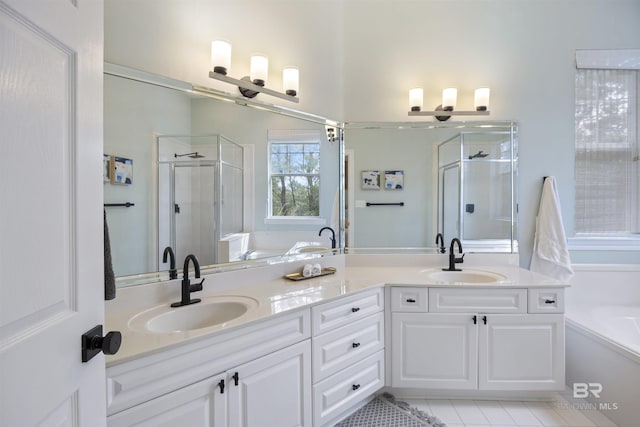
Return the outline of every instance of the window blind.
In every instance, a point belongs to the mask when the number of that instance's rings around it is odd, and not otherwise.
[[[638,159],[638,72],[633,70],[579,69],[576,74],[576,85],[575,146],[576,150],[575,165],[575,231],[577,235],[627,235],[638,231],[639,200],[638,195],[639,180]]]

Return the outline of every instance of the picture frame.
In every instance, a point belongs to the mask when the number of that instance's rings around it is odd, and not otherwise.
[[[385,170],[385,183],[384,188],[387,190],[402,190],[404,187],[404,170]]]
[[[103,182],[107,182],[110,183],[111,179],[111,156],[107,154],[103,154]]]
[[[380,190],[380,172],[377,170],[363,170],[361,173],[361,186],[362,190]]]
[[[133,183],[133,159],[123,158],[125,157],[111,156],[111,174],[110,178],[112,184],[116,184],[129,185]]]

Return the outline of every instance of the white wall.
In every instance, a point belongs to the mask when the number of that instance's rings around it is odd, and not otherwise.
[[[208,78],[210,41],[217,37],[227,38],[234,46],[230,75],[237,77],[248,74],[248,58],[253,51],[262,51],[270,55],[272,80],[266,85],[277,88],[281,82],[280,70],[284,65],[297,64],[301,71],[300,104],[291,107],[348,121],[407,121],[408,88],[419,86],[425,87],[425,107],[438,105],[441,89],[452,84],[459,88],[459,108],[471,107],[473,90],[482,84],[492,87],[491,119],[513,119],[519,122],[520,165],[519,186],[520,207],[519,211],[521,262],[526,267],[530,258],[535,222],[543,176],[556,175],[568,236],[573,232],[574,93],[575,49],[604,48],[637,48],[640,41],[640,2],[636,0],[234,0],[111,0],[105,3],[105,60],[199,84],[232,90]]]
[[[105,2],[105,61],[128,66],[200,85],[237,93],[237,89],[209,78],[211,41],[217,38],[227,39],[232,45],[232,62],[229,76],[239,78],[249,74],[249,61],[251,54],[259,52],[269,56],[269,79],[266,86],[280,91],[282,87],[282,69],[292,64],[300,69],[300,104],[287,103],[289,107],[333,118],[342,116],[342,35],[341,0],[110,0]],[[276,102],[277,98],[259,95],[265,102]]]

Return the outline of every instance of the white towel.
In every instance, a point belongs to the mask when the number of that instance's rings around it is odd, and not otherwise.
[[[562,281],[568,281],[574,273],[571,267],[571,263],[567,245],[567,241],[562,221],[560,205],[555,178],[550,176],[545,179],[542,192],[538,214],[536,218],[536,230],[534,238],[534,247],[530,266],[530,270],[549,276]]]

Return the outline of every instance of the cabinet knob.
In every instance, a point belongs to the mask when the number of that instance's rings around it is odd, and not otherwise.
[[[409,303],[415,303],[416,301],[416,300],[412,298],[410,298],[406,299],[406,302]]]
[[[234,379],[234,385],[237,386],[238,386],[239,382],[239,376],[238,372],[235,372],[233,376],[232,377],[233,381]]]
[[[353,348],[357,348],[362,344],[358,342],[357,342],[353,342],[352,345]]]
[[[359,311],[361,309],[358,307],[352,307],[351,311],[354,313]]]
[[[487,323],[487,316],[483,316],[482,319],[484,324],[486,325]]]
[[[224,393],[225,383],[224,379],[221,379],[218,385],[220,389],[220,394],[222,394]]]
[[[121,345],[122,339],[122,334],[118,331],[114,331],[108,332],[103,338],[103,329],[101,324],[82,334],[82,363],[87,362],[100,352],[102,352],[107,355],[112,355],[117,353]]]
[[[360,388],[360,384],[353,384],[352,386],[352,390],[354,390],[354,391],[359,389]]]
[[[556,302],[555,300],[549,299],[545,299],[545,304],[555,304]]]
[[[477,317],[475,314],[472,318],[474,324],[477,324]]]

